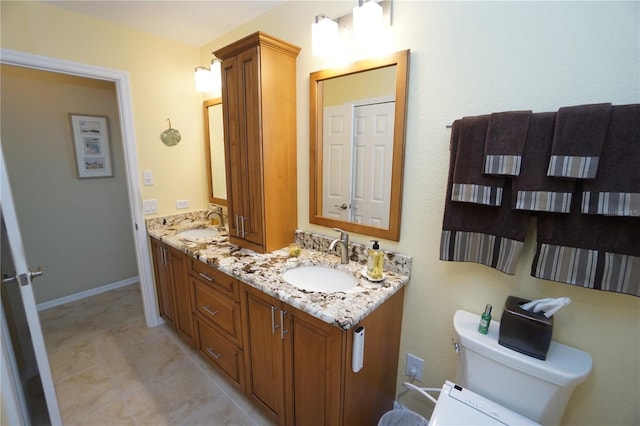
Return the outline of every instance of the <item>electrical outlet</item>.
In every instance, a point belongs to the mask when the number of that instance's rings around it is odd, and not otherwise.
[[[149,200],[143,200],[143,206],[144,214],[148,214],[155,213],[158,211],[157,199],[151,199]]]
[[[189,208],[189,200],[176,200],[176,208],[179,209],[184,209]]]
[[[409,353],[407,354],[406,371],[406,375],[410,377],[414,377],[417,381],[422,381],[423,359]]]

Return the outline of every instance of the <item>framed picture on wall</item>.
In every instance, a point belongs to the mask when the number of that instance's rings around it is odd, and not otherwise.
[[[76,163],[79,178],[113,177],[110,152],[107,118],[100,116],[93,116],[70,114]]]

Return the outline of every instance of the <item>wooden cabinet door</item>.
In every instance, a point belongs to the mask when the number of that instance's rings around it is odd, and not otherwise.
[[[344,366],[344,358],[343,349],[346,332],[294,308],[286,307],[290,312],[289,337],[285,363],[288,378],[286,382],[291,384],[286,393],[287,406],[289,407],[287,424],[296,425],[341,425],[342,378]]]
[[[230,195],[229,202],[230,233],[232,238],[238,238],[263,246],[263,203],[262,142],[260,100],[260,76],[259,47],[254,47],[222,62],[223,75],[223,86],[226,90],[226,96],[223,96],[223,108],[225,135],[225,148],[227,179],[227,190]]]
[[[179,335],[190,345],[194,347],[194,342],[192,306],[192,299],[190,286],[188,278],[188,264],[186,254],[167,246],[167,255],[169,262],[171,283],[173,288],[173,292],[175,311],[175,328]]]
[[[281,310],[282,303],[274,298],[246,285],[244,295],[246,303],[246,327],[245,364],[247,369],[246,380],[247,396],[268,415],[273,422],[285,425],[284,385],[284,337],[288,326],[285,322],[286,317]]]
[[[156,285],[156,289],[158,301],[159,313],[170,326],[175,329],[175,313],[174,300],[171,282],[171,278],[169,266],[169,260],[167,252],[166,245],[151,237],[151,243]]]
[[[229,233],[231,237],[239,237],[241,228],[237,218],[243,215],[243,199],[246,188],[243,188],[244,182],[244,172],[240,140],[240,132],[241,122],[239,75],[236,55],[223,60],[221,67],[222,72],[223,102],[223,118],[226,176],[228,198],[227,202],[229,222]]]

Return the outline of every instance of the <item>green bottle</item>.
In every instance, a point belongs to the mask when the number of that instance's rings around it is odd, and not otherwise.
[[[481,316],[481,317],[478,328],[478,332],[485,335],[488,333],[489,327],[491,321],[491,317],[492,305],[488,304],[487,304],[484,312]]]

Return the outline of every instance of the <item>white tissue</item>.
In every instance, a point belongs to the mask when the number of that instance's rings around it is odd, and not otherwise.
[[[524,310],[536,313],[539,312],[544,312],[545,317],[549,318],[557,312],[563,307],[571,303],[571,299],[568,297],[562,297],[558,298],[549,298],[534,300],[521,305],[519,306]]]

